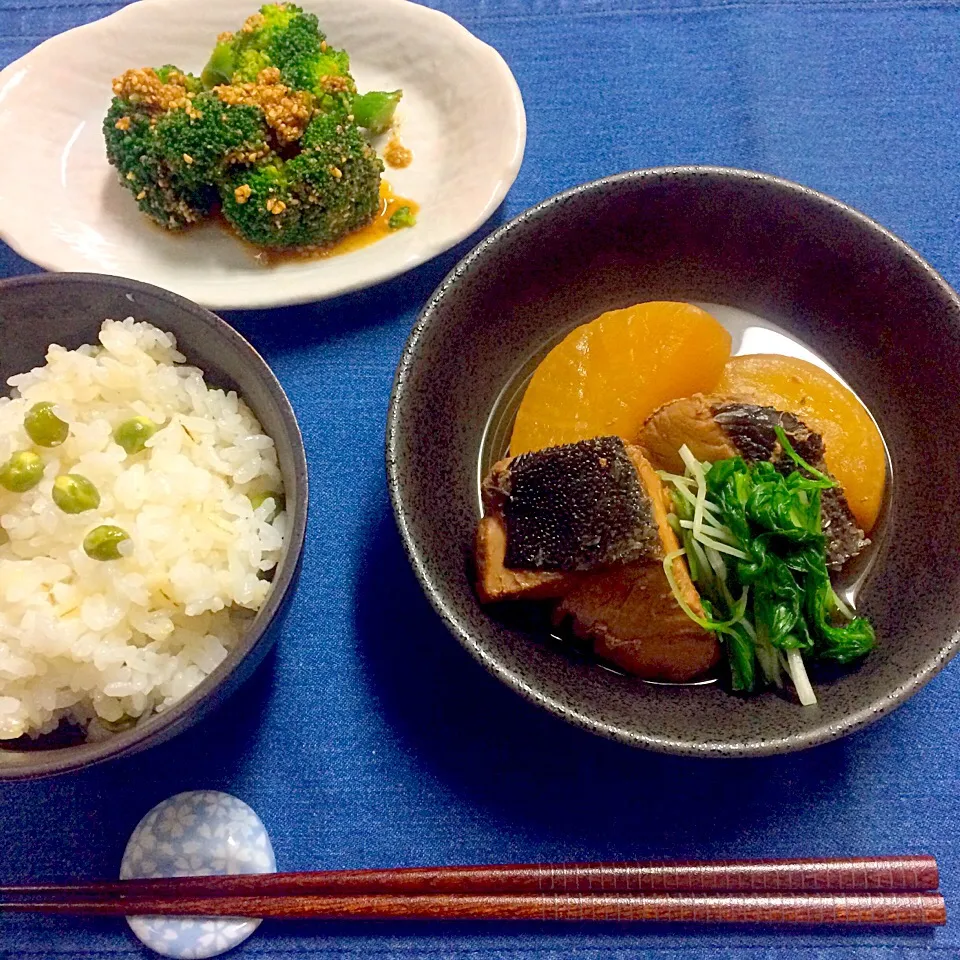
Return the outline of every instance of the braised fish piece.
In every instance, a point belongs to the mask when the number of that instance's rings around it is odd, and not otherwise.
[[[712,462],[741,455],[747,462],[770,461],[782,473],[792,472],[797,466],[783,450],[776,436],[776,427],[782,428],[797,454],[813,467],[826,473],[823,438],[791,413],[727,398],[699,394],[663,405],[645,423],[638,441],[657,468],[680,474],[685,469],[678,450],[685,444],[698,460]],[[823,528],[827,539],[827,558],[829,566],[837,570],[848,560],[857,555],[869,542],[854,518],[841,488],[837,487],[821,492]]]
[[[484,601],[518,598],[533,599],[562,596],[576,580],[576,573],[657,554],[657,539],[652,510],[624,442],[618,437],[603,437],[525,454],[496,463],[483,483],[485,516],[478,526],[475,549],[478,574],[478,591]]]
[[[656,548],[656,532],[650,504],[640,482],[638,471],[620,437],[608,436],[546,449],[513,458],[506,469],[493,470],[486,486],[500,500],[508,534],[506,562],[509,567],[554,570],[591,570],[599,566],[628,562],[653,553]]]
[[[558,624],[569,620],[576,635],[593,640],[596,654],[617,664],[628,672],[650,680],[685,682],[703,675],[719,661],[720,649],[715,634],[705,631],[682,610],[672,592],[663,569],[663,558],[680,547],[677,538],[668,521],[668,496],[657,473],[636,448],[629,448],[653,512],[658,542],[656,558],[585,575],[565,596],[555,610],[554,619]],[[683,558],[673,560],[673,574],[685,602],[699,617],[705,614]]]
[[[666,496],[659,477],[637,448],[626,445],[618,437],[605,437],[526,454],[496,463],[483,485],[486,515],[477,527],[476,550],[478,594],[483,602],[511,599],[563,599],[555,613],[556,622],[568,621],[577,635],[594,641],[596,652],[634,674],[650,679],[682,681],[701,675],[719,660],[717,639],[686,616],[675,600],[663,569],[663,557],[680,546],[667,521]],[[685,600],[698,615],[704,614],[683,558],[675,559],[673,572]]]
[[[479,522],[475,538],[476,588],[480,600],[485,603],[516,599],[533,600],[553,599],[563,596],[573,585],[579,575],[575,573],[529,569],[512,570],[506,566],[507,530],[502,514],[497,512],[485,515]],[[510,461],[502,461],[495,469]]]

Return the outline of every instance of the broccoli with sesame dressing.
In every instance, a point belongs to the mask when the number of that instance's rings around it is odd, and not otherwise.
[[[260,12],[252,15],[238,32],[221,36],[202,74],[203,84],[209,88],[222,84],[255,81],[265,68],[279,68],[281,81],[292,89],[310,92],[317,98],[317,110],[328,112],[354,114],[357,123],[375,134],[383,133],[390,125],[402,92],[372,92],[359,96],[350,69],[350,59],[346,51],[335,49],[328,44],[315,16],[292,4],[263,5]]]
[[[144,213],[167,229],[180,229],[220,211],[240,236],[254,244],[277,248],[329,246],[381,213],[380,184],[383,164],[365,138],[389,129],[402,91],[357,93],[347,52],[330,47],[314,16],[291,3],[264,5],[234,33],[222,34],[199,78],[172,65],[130,70],[114,80],[114,98],[103,124],[107,158]]]
[[[249,169],[235,171],[224,180],[220,191],[223,215],[242,237],[258,246],[295,246],[304,244],[305,231],[301,230],[300,213],[291,186],[291,180],[286,161],[275,155]]]
[[[344,117],[321,114],[310,123],[301,141],[301,151],[291,159],[270,158],[250,170],[235,170],[221,188],[222,211],[225,217],[242,237],[257,245],[278,248],[331,245],[348,233],[371,221],[380,210],[380,177],[383,165],[357,127]]]
[[[269,154],[269,129],[263,111],[251,106],[225,104],[214,93],[200,92],[200,82],[168,65],[157,70],[129,70],[114,83],[115,96],[103,125],[108,159],[118,170],[122,184],[134,194],[142,211],[163,226],[176,229],[207,217],[217,197],[216,185],[229,167],[238,163],[249,164]]]
[[[193,110],[173,110],[159,117],[154,128],[155,148],[162,159],[182,182],[191,187],[214,186],[232,165],[253,163],[269,154],[269,127],[263,111],[252,105],[231,105],[223,102],[216,94],[204,92],[193,98]]]
[[[355,91],[347,53],[329,47],[315,15],[304,12],[293,4],[264,5],[259,12],[250,16],[238,32],[221,36],[202,74],[203,82],[210,87],[225,83],[254,82],[263,70],[273,67],[279,69],[281,81],[292,89],[309,91],[320,99],[328,99],[327,109],[346,108]]]
[[[200,79],[170,63],[156,69],[157,76],[162,84],[180,84],[188,94],[195,94],[203,91],[203,85]]]
[[[183,182],[157,150],[156,131],[157,116],[164,112],[164,102],[159,97],[173,97],[168,84],[161,83],[156,71],[137,71],[139,84],[126,74],[114,83],[117,92],[104,120],[103,129],[108,161],[117,169],[121,184],[133,194],[141,211],[157,223],[169,229],[178,229],[199,221],[208,216],[216,200],[216,192],[212,187]]]

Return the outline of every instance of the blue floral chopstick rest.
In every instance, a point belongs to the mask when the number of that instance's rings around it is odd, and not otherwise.
[[[141,819],[128,842],[122,859],[120,875],[122,879],[260,873],[276,872],[276,862],[270,839],[259,817],[247,804],[228,794],[216,791],[192,791],[175,795],[154,807]],[[243,942],[254,932],[260,923],[258,919],[227,918],[129,917],[128,922],[135,935],[149,948],[165,956],[186,960],[199,960],[219,955]]]

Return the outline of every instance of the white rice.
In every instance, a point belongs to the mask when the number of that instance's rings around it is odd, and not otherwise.
[[[9,379],[14,396],[0,398],[0,465],[17,451],[32,449],[43,457],[45,468],[40,485],[21,495],[0,487],[0,740],[50,732],[64,719],[86,726],[91,739],[107,735],[120,724],[163,710],[187,694],[222,661],[272,587],[263,576],[279,562],[287,524],[284,512],[272,519],[273,499],[253,510],[248,494],[283,490],[274,444],[238,395],[206,387],[202,371],[186,365],[172,335],[132,319],[103,322],[98,345],[71,351],[51,345],[45,366]],[[50,499],[54,477],[71,471],[92,480],[102,497],[98,509],[75,515],[64,514]],[[25,412],[40,401],[53,401],[55,413],[69,424],[70,436],[60,447],[33,447],[23,427]],[[118,525],[130,535],[120,559],[104,562],[88,558],[81,546],[86,533],[103,523]],[[111,439],[114,427],[135,415],[163,424],[140,454],[129,455]]]

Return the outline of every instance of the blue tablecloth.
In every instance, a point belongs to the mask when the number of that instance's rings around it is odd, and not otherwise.
[[[523,702],[492,679],[458,647],[426,605],[403,557],[388,506],[382,462],[383,426],[393,371],[414,315],[466,245],[416,271],[373,290],[318,305],[229,316],[271,363],[301,419],[311,471],[311,526],[299,592],[278,649],[247,688],[209,721],[144,756],[50,782],[0,787],[0,877],[7,880],[113,876],[129,831],[148,808],[177,790],[224,788],[250,803],[267,823],[282,869],[505,861],[857,854],[932,851],[939,859],[952,923],[936,933],[735,931],[482,925],[267,925],[239,951],[246,956],[526,958],[749,958],[753,960],[941,958],[960,956],[960,875],[957,710],[960,705],[960,663],[954,664],[904,707],[866,732],[804,754],[752,761],[708,762],[650,755],[588,736]],[[960,284],[960,96],[960,5],[923,0],[439,0],[444,9],[502,52],[522,88],[530,124],[526,160],[498,221],[563,188],[615,171],[671,163],[706,162],[766,170],[821,189],[863,210],[913,244],[954,285]],[[122,923],[8,918],[0,922],[0,957],[134,958],[146,955]],[[0,65],[51,35],[111,12],[118,2],[0,0]],[[31,272],[32,267],[0,244],[0,275]]]

